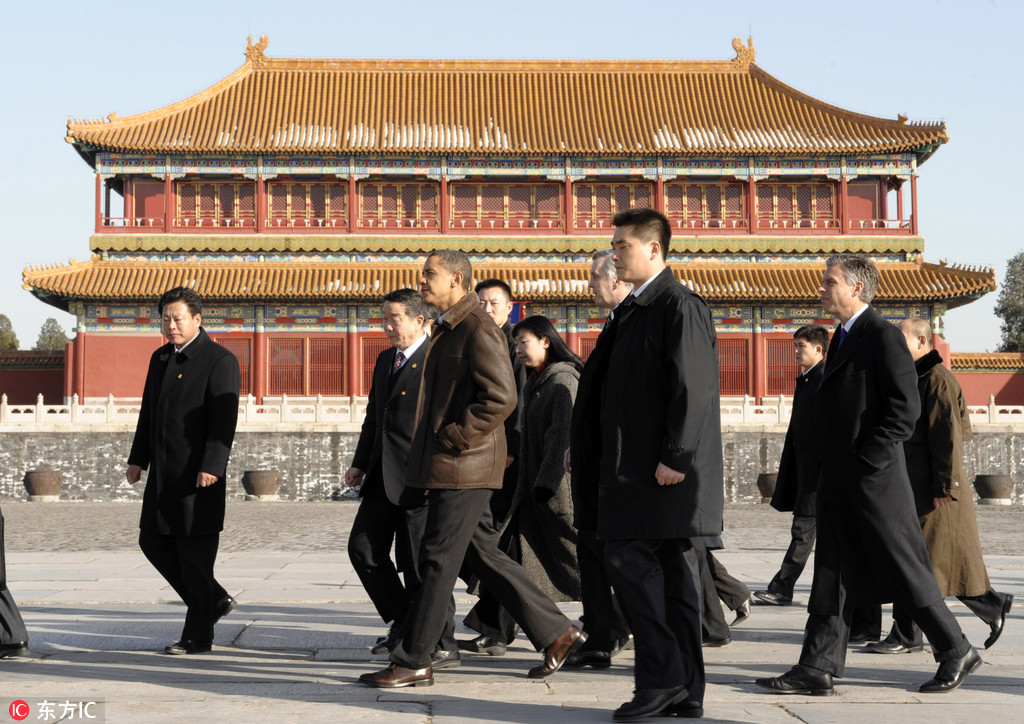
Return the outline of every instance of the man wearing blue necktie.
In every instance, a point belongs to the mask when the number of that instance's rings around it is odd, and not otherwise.
[[[906,608],[929,639],[939,667],[934,677],[919,688],[922,693],[939,693],[955,689],[982,663],[978,652],[970,645],[942,598],[934,576],[919,525],[904,458],[903,443],[911,437],[920,411],[917,376],[902,333],[870,307],[880,277],[874,263],[863,255],[841,254],[829,258],[819,291],[824,310],[838,318],[842,331],[833,335],[816,401],[821,472],[816,515],[818,536],[808,617],[799,664],[780,677],[756,679],[759,686],[780,694],[832,695],[834,677],[842,677],[853,608],[897,601]]]

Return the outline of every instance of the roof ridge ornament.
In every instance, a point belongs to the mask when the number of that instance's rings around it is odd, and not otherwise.
[[[268,36],[261,35],[258,43],[254,46],[252,36],[248,36],[245,54],[247,61],[257,67],[261,67],[266,64],[267,59],[263,52],[269,44]]]
[[[755,52],[753,38],[748,36],[748,45],[744,45],[740,37],[735,37],[732,41],[732,46],[736,52],[736,57],[731,61],[742,68],[746,68],[755,63]]]

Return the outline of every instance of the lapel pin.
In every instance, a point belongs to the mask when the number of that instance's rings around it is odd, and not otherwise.
[[[178,379],[182,379],[183,376],[180,372],[177,376]]]

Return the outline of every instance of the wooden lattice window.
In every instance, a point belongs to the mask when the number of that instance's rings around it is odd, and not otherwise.
[[[302,395],[304,391],[303,386],[303,340],[299,338],[269,338],[268,343],[268,395],[275,396],[284,394],[295,395]]]
[[[653,190],[651,184],[633,183],[578,183],[573,186],[576,212],[576,221],[578,226],[607,225],[616,213],[633,208],[647,208],[652,206]]]
[[[241,383],[239,395],[243,397],[249,394],[252,388],[251,383],[251,338],[215,336],[212,338],[235,355],[239,363]]]
[[[461,182],[452,184],[450,188],[451,218],[456,228],[526,228],[539,226],[543,221],[543,228],[553,228],[561,223],[561,188],[555,184],[534,184],[470,183]]]
[[[682,222],[686,225],[697,228],[735,227],[745,221],[745,203],[744,190],[742,184],[728,183],[668,183],[665,187],[665,212],[670,221]]]
[[[387,225],[404,226],[436,226],[438,217],[438,200],[439,189],[437,184],[416,182],[361,182],[360,186],[361,210],[361,223],[365,226]]]
[[[718,349],[720,368],[720,394],[724,396],[740,396],[748,394],[749,365],[749,349],[748,340],[742,339],[718,339]]]
[[[339,396],[345,394],[345,340],[340,337],[327,337],[309,339],[309,395],[317,394]]]
[[[781,395],[792,395],[795,388],[795,380],[801,370],[794,360],[792,337],[774,339],[766,339],[766,346],[767,376],[765,394],[770,396]]]
[[[373,373],[377,358],[383,351],[391,347],[391,342],[385,337],[380,338],[363,338],[361,341],[361,352],[360,356],[361,366],[361,373],[360,378],[361,386],[360,395],[368,395],[372,385]]]
[[[581,338],[579,341],[579,355],[582,360],[586,361],[595,348],[597,340],[597,336],[592,338]]]
[[[325,183],[273,182],[268,185],[268,217],[272,226],[284,223],[316,226],[337,225],[346,219],[348,203],[348,188],[346,183]]]
[[[760,183],[756,185],[758,219],[774,221],[778,220],[795,221],[834,220],[835,198],[834,184],[822,183],[772,183]]]
[[[177,187],[177,218],[184,224],[201,224],[205,221],[246,224],[254,224],[255,208],[255,189],[253,183],[235,182],[180,182]]]

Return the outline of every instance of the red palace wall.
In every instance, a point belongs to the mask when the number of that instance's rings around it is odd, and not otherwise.
[[[954,374],[963,389],[967,405],[988,405],[990,396],[995,396],[995,403],[1001,405],[1024,405],[1024,373],[1018,372],[997,372],[993,371],[979,372],[958,371]]]
[[[78,392],[80,400],[104,398],[111,394],[116,398],[141,398],[150,357],[155,350],[165,342],[161,335],[130,336],[94,333],[83,334],[81,345],[75,345],[75,356],[82,348],[83,360],[69,359],[70,377],[81,376],[84,368],[84,378],[71,389]]]
[[[59,368],[52,369],[0,369],[0,393],[7,395],[7,403],[13,405],[33,405],[37,403],[37,396],[42,392],[45,404],[59,405],[64,403],[64,370]]]

